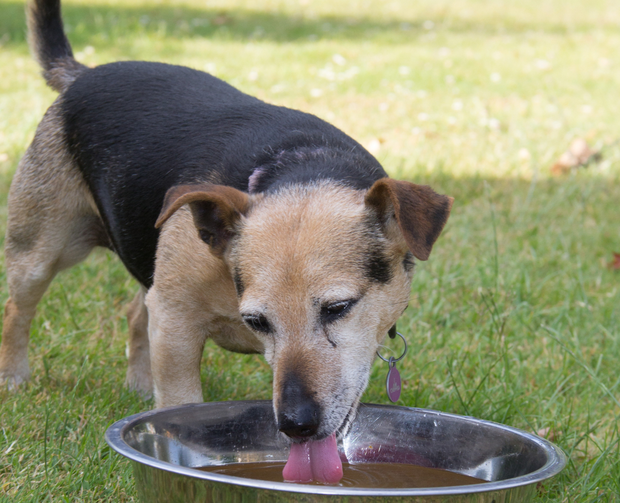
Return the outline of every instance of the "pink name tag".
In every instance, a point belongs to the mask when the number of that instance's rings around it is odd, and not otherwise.
[[[401,380],[399,372],[395,366],[391,366],[387,376],[386,382],[386,386],[388,397],[391,402],[398,402],[401,392]]]

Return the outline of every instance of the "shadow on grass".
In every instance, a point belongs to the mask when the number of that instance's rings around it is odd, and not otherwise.
[[[300,13],[296,15],[241,8],[227,9],[217,9],[147,4],[143,5],[119,7],[68,5],[63,6],[63,18],[72,43],[78,45],[90,43],[95,35],[108,38],[113,42],[115,37],[143,32],[161,34],[171,38],[184,39],[196,37],[245,41],[256,40],[266,40],[278,42],[295,42],[321,40],[371,40],[380,35],[397,42],[406,42],[428,32],[424,27],[425,22],[432,21],[438,31],[446,30],[454,33],[501,34],[517,35],[539,31],[554,34],[566,34],[569,30],[568,25],[549,19],[540,19],[533,23],[499,17],[493,20],[462,19],[455,15],[433,16],[423,19],[411,19],[411,17],[374,19],[367,16],[352,14],[348,16],[326,15],[310,18]],[[26,44],[24,3],[0,1],[0,47]],[[593,24],[584,21],[581,25],[570,25],[570,32],[594,29]],[[598,29],[606,27],[597,25]]]

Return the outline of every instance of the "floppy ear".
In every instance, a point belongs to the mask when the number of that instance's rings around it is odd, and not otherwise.
[[[418,185],[405,181],[399,181],[388,178],[384,178],[375,182],[366,195],[365,200],[367,205],[374,208],[385,221],[389,218],[395,218],[410,251],[420,260],[427,260],[434,244],[441,232],[448,218],[454,198],[435,193],[429,186]]]
[[[209,184],[200,184],[196,185],[183,185],[174,187],[168,190],[165,197],[162,209],[155,225],[158,229],[174,213],[182,206],[189,204],[198,233],[201,239],[207,243],[215,255],[222,256],[230,239],[234,236],[236,222],[249,210],[249,198],[247,194],[231,187]]]

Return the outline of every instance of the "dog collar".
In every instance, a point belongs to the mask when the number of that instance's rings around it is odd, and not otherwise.
[[[390,337],[393,338],[396,336],[392,336],[392,331],[402,339],[404,343],[404,351],[399,358],[390,357],[387,359],[381,355],[379,351],[376,352],[377,356],[384,361],[388,363],[389,368],[386,380],[386,389],[388,397],[391,402],[396,402],[399,400],[401,392],[401,380],[399,372],[396,368],[396,362],[400,361],[406,355],[408,347],[406,340],[402,334],[396,331],[395,325],[390,331]]]

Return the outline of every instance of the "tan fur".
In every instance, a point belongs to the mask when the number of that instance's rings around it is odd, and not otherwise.
[[[30,375],[27,352],[30,326],[38,303],[52,280],[57,273],[82,261],[95,246],[108,246],[107,238],[93,199],[81,174],[65,148],[57,102],[49,109],[38,128],[34,139],[20,163],[10,189],[8,206],[9,212],[5,249],[7,276],[10,296],[5,306],[0,354],[0,384],[6,384],[13,389],[28,379]],[[148,342],[146,338],[146,312],[140,307],[141,299],[139,295],[134,302],[130,317],[129,367],[127,381],[130,387],[148,394],[152,386],[148,368]]]
[[[146,293],[145,288],[140,288],[136,295],[128,307],[127,316],[129,331],[129,340],[127,344],[128,369],[125,384],[128,388],[142,392],[146,397],[150,396],[152,391],[152,381],[148,332],[148,312],[144,302]]]
[[[158,247],[154,283],[146,298],[149,314],[149,333],[151,348],[151,364],[155,387],[156,406],[166,406],[183,403],[202,401],[202,390],[199,371],[200,359],[206,338],[211,337],[220,345],[228,349],[245,352],[262,352],[262,346],[242,323],[239,317],[235,290],[231,276],[226,264],[212,253],[207,245],[199,239],[191,213],[187,207],[174,214],[163,228]]]
[[[38,129],[34,140],[21,162],[12,183],[9,195],[9,214],[5,247],[6,265],[10,296],[5,307],[2,344],[0,348],[0,381],[7,381],[11,388],[29,378],[27,351],[30,326],[37,304],[56,273],[82,260],[99,240],[98,218],[93,210],[94,205],[80,174],[74,167],[59,138],[60,134],[57,105],[53,105],[48,111]],[[65,196],[68,190],[73,197]]]

